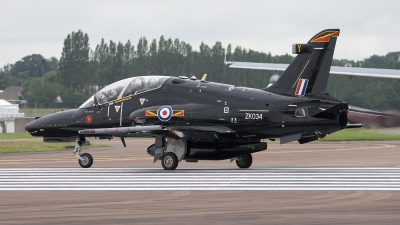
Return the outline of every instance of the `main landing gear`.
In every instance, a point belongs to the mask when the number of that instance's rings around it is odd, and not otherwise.
[[[167,152],[161,157],[161,161],[162,167],[166,170],[174,170],[177,168],[179,160],[176,154],[172,152]],[[236,165],[240,168],[245,169],[249,168],[252,164],[252,155],[250,154],[246,154],[248,155],[245,155],[233,158],[231,161],[235,160],[236,161]]]
[[[187,151],[187,144],[186,140],[182,139],[174,139],[168,138],[168,142],[164,137],[160,136],[156,136],[155,144],[149,146],[147,150],[148,154],[154,157],[153,164],[160,159],[162,167],[166,170],[175,170],[180,162],[184,157]]]
[[[78,159],[79,165],[83,168],[90,168],[93,163],[93,157],[88,153],[86,153],[80,154],[81,148],[84,145],[90,145],[90,143],[88,140],[87,142],[85,138],[79,138],[76,142],[75,147],[73,152],[74,154]]]
[[[177,168],[178,164],[178,159],[176,155],[172,152],[168,152],[161,158],[161,162],[162,166],[165,170],[175,170]]]
[[[252,162],[252,155],[250,154],[246,154],[248,155],[245,155],[233,158],[232,160],[231,158],[231,163],[234,160],[236,160],[236,163],[239,168],[249,168],[251,166]]]

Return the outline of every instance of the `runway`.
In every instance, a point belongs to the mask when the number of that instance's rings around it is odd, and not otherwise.
[[[185,168],[172,171],[166,171],[156,168],[91,168],[87,169],[79,168],[0,168],[0,191],[121,191],[323,191],[400,191],[400,168],[373,168],[275,168],[242,170],[238,169],[215,169]]]
[[[0,224],[175,224],[385,224],[397,224],[400,219],[400,193],[399,189],[400,165],[400,141],[342,142],[314,142],[303,145],[292,143],[281,145],[275,142],[269,142],[267,151],[255,153],[253,157],[253,165],[247,170],[238,169],[235,163],[228,160],[218,161],[200,161],[196,163],[181,162],[175,171],[164,171],[159,162],[152,164],[153,158],[144,151],[153,141],[147,140],[128,139],[127,148],[123,148],[119,140],[93,140],[93,142],[111,144],[110,148],[95,149],[87,150],[94,156],[94,165],[88,169],[80,168],[76,159],[70,151],[43,153],[8,154],[0,156]]]

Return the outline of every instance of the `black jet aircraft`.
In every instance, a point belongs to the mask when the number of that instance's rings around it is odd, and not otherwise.
[[[200,81],[194,77],[148,76],[133,77],[118,81],[100,90],[77,109],[57,113],[42,117],[26,125],[26,130],[34,136],[43,136],[45,141],[76,141],[74,153],[82,167],[90,167],[94,161],[89,153],[80,153],[82,145],[89,144],[85,137],[98,137],[103,138],[120,137],[125,147],[124,138],[140,135],[154,137],[155,142],[147,148],[147,153],[154,157],[154,162],[160,160],[164,169],[173,170],[178,166],[178,162],[182,160],[193,162],[200,160],[221,160],[228,159],[235,160],[238,167],[247,169],[252,163],[252,153],[267,150],[265,139],[275,140],[279,138],[281,144],[297,141],[301,144],[317,140],[327,135],[345,128],[361,126],[347,124],[348,103],[343,102],[325,92],[339,29],[329,29],[320,32],[314,36],[305,44],[295,44],[294,52],[297,56],[280,77],[276,83],[264,89],[256,89],[206,81],[206,75]]]

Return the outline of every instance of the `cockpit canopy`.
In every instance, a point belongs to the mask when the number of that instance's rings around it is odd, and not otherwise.
[[[121,80],[111,84],[105,87],[99,91],[85,102],[78,108],[85,108],[92,107],[96,105],[101,105],[111,101],[138,94],[155,89],[160,88],[164,81],[170,77],[166,76],[141,76],[139,77],[133,77]]]

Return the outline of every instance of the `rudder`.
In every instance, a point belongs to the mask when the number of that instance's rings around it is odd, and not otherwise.
[[[328,79],[337,37],[340,33],[340,29],[328,29],[320,32],[311,38],[307,44],[293,44],[293,53],[298,54],[293,61],[279,78],[276,83],[266,89],[268,91],[281,94],[296,95],[301,96],[307,93],[318,93],[325,92]]]

